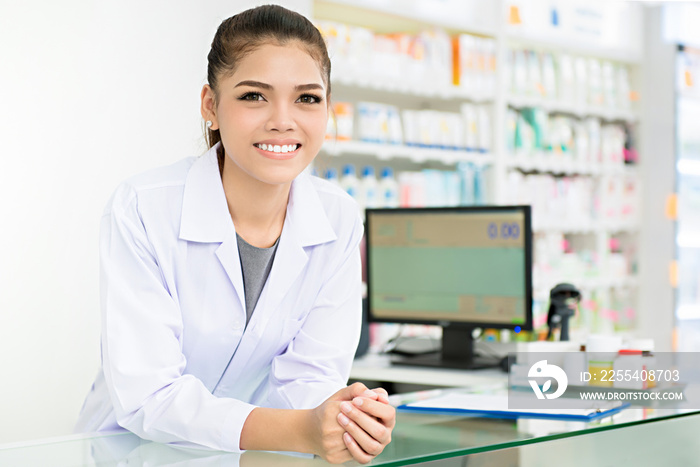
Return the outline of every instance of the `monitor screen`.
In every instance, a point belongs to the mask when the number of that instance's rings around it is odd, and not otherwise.
[[[446,328],[506,328],[518,330],[532,330],[531,249],[530,206],[480,206],[478,207],[371,209],[366,210],[367,270],[369,321],[404,323],[438,324]]]

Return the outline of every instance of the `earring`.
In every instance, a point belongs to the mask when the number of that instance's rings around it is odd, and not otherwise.
[[[213,125],[212,121],[208,120],[207,119],[206,124],[207,129],[211,129],[212,125]]]

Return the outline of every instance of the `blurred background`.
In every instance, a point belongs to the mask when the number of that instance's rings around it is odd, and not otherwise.
[[[535,333],[545,324],[549,289],[559,281],[575,282],[584,295],[573,333],[618,333],[654,339],[656,350],[697,350],[700,345],[700,240],[700,57],[699,6],[691,2],[627,2],[540,0],[378,0],[372,1],[290,0],[278,2],[311,18],[326,36],[333,63],[334,118],[329,124],[328,141],[310,170],[356,192],[360,206],[435,206],[477,204],[529,204],[533,205]],[[164,1],[0,1],[0,337],[0,443],[70,434],[99,365],[98,225],[102,211],[116,185],[132,174],[205,152],[198,97],[206,79],[206,56],[216,28],[223,19],[260,3],[251,1]],[[375,349],[390,332],[374,329],[370,346]],[[371,186],[381,187],[382,196],[367,195]]]

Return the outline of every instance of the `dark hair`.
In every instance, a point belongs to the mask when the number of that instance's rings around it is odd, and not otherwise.
[[[307,51],[312,58],[318,62],[327,92],[327,98],[330,94],[330,80],[331,64],[325,42],[319,30],[306,18],[300,14],[277,5],[264,5],[244,11],[223,21],[215,34],[208,57],[208,67],[207,72],[208,82],[215,94],[215,104],[218,103],[218,79],[233,74],[239,61],[245,56],[264,44],[286,45],[291,42],[296,42]],[[219,130],[206,129],[206,139],[209,149],[221,140]]]

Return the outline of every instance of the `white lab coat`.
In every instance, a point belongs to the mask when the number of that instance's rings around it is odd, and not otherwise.
[[[247,328],[243,282],[234,226],[230,217],[216,159],[215,147],[204,155],[134,177],[117,188],[102,218],[100,245],[101,267],[102,367],[85,402],[76,429],[83,432],[126,429],[148,440],[239,452],[240,432],[253,407],[313,408],[347,383],[360,332],[361,310],[361,272],[359,248],[363,227],[355,202],[340,189],[319,178],[301,174],[293,181],[282,233],[270,273]]]

